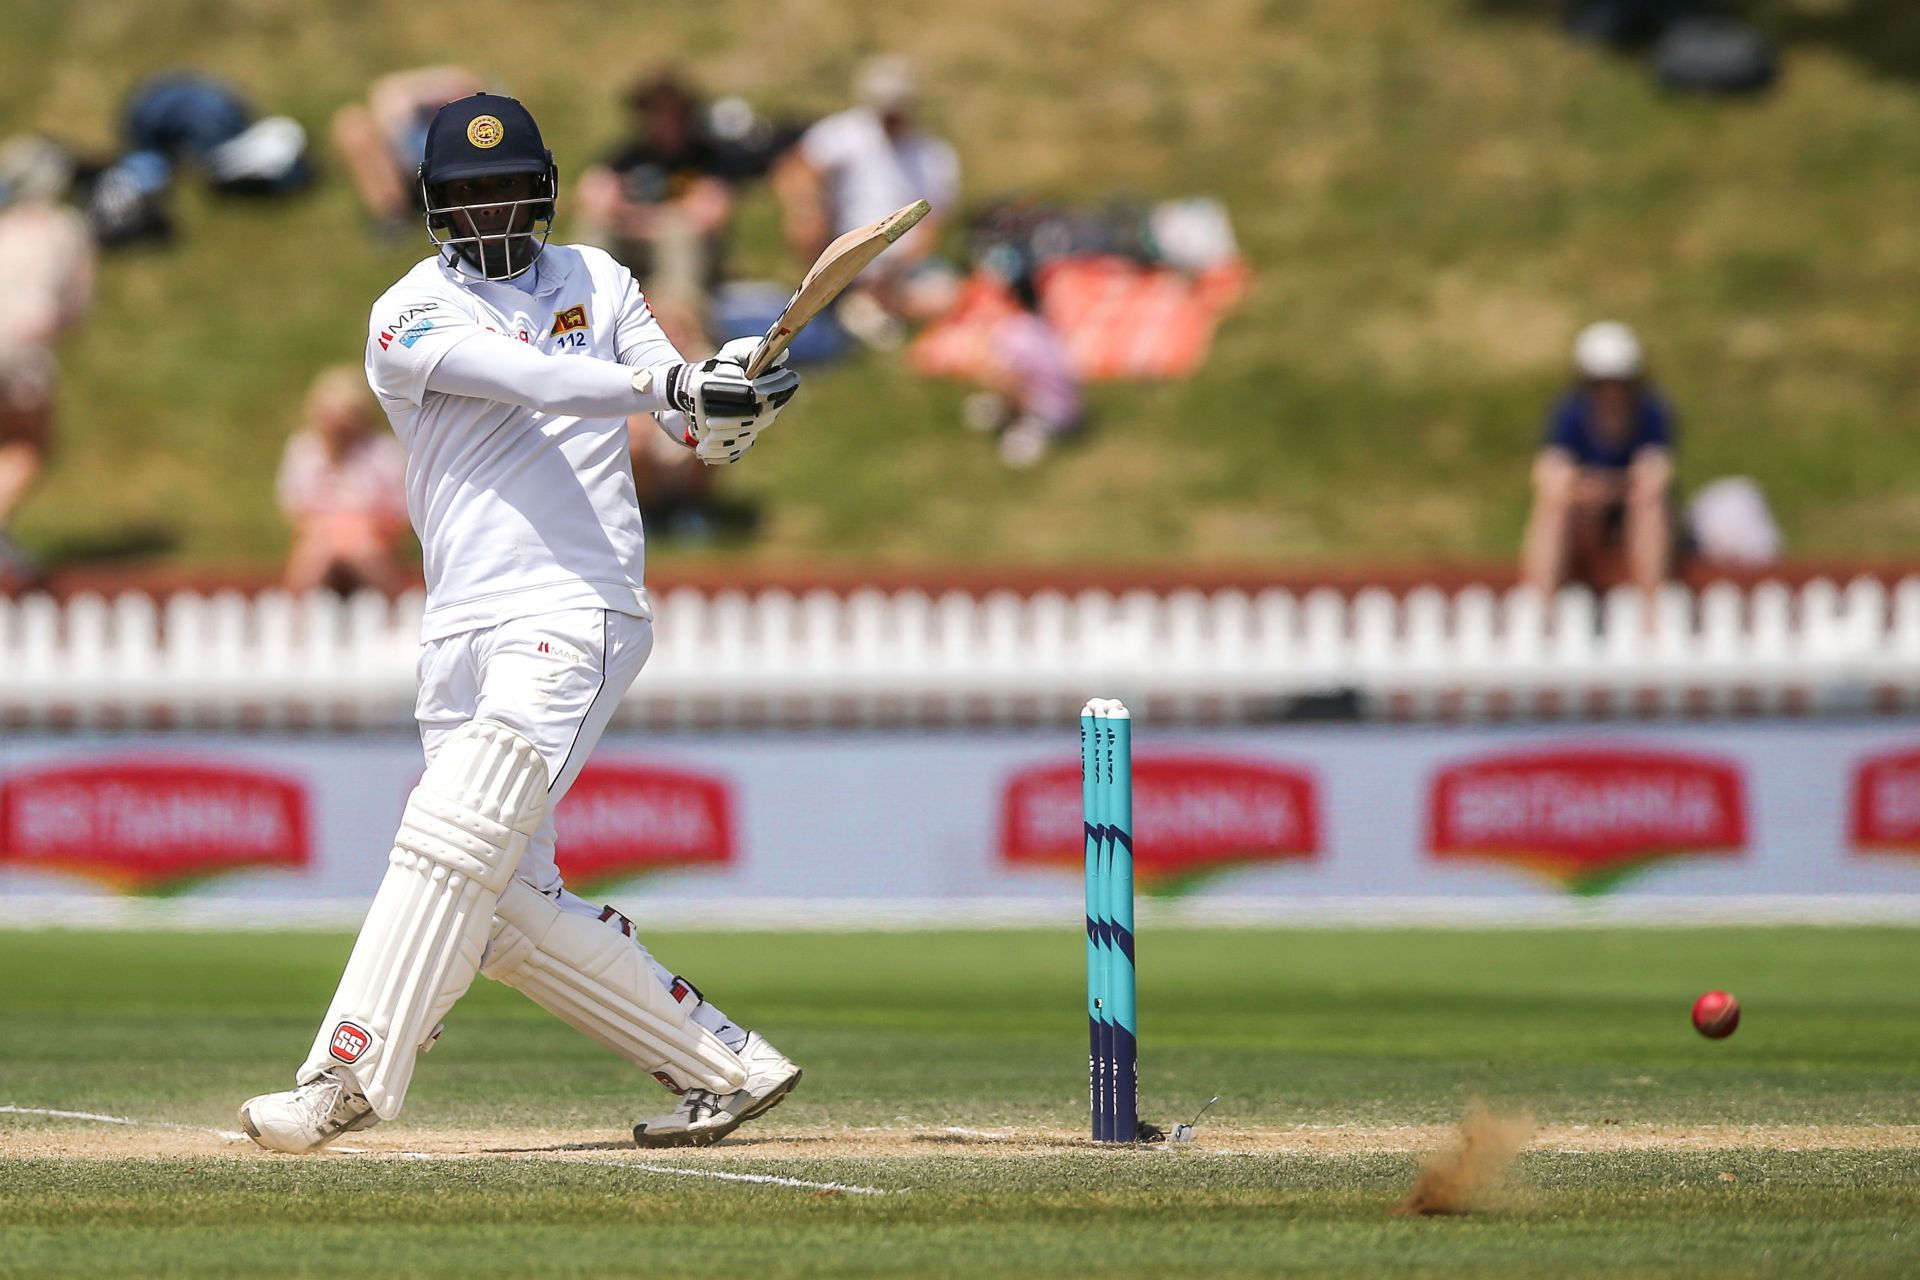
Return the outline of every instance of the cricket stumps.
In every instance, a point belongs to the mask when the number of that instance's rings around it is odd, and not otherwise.
[[[1098,1142],[1134,1142],[1138,1131],[1131,774],[1131,721],[1126,707],[1118,700],[1094,699],[1081,712],[1083,811],[1084,816],[1090,1092],[1093,1139]]]

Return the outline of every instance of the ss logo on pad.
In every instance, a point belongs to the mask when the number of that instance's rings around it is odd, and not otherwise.
[[[371,1041],[370,1033],[350,1022],[342,1022],[337,1027],[331,1043],[330,1051],[332,1056],[344,1063],[352,1064],[364,1053]]]

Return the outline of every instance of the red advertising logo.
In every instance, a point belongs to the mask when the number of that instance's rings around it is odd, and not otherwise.
[[[578,886],[609,883],[668,868],[732,864],[736,857],[730,788],[721,779],[683,771],[635,765],[601,764],[586,766],[557,808],[557,862],[567,881]]]
[[[1853,779],[1851,806],[1851,844],[1855,850],[1869,852],[1920,854],[1920,749],[1870,756],[1859,764]]]
[[[1178,891],[1206,873],[1237,863],[1311,860],[1321,848],[1316,783],[1308,772],[1262,762],[1197,756],[1135,758],[1132,768],[1135,874],[1142,887]],[[1008,781],[1002,798],[1000,842],[1002,860],[1011,864],[1077,868],[1083,865],[1085,847],[1081,782],[1078,764],[1029,770]]]
[[[133,757],[23,771],[0,780],[0,865],[61,871],[93,877],[125,892],[153,892],[180,888],[192,881],[246,867],[305,867],[311,858],[306,791],[298,781],[256,769],[214,764],[187,764]]]
[[[1683,855],[1739,856],[1747,842],[1744,782],[1736,765],[1714,758],[1644,750],[1597,748],[1519,753],[1486,758],[1442,770],[1433,780],[1428,805],[1428,849],[1438,859],[1489,859],[1512,862],[1546,875],[1577,893],[1603,893],[1653,861]]]

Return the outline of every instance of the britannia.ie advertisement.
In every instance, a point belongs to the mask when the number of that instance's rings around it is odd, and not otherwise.
[[[1296,911],[1317,900],[1558,901],[1806,895],[1920,895],[1920,733],[1898,724],[1757,722],[1656,726],[1333,726],[1190,730],[1139,723],[1132,771],[1137,882],[1144,898]],[[609,736],[556,814],[558,862],[577,891],[617,902],[1068,902],[1080,894],[1084,847],[1076,733],[1043,731]],[[13,736],[0,746],[0,897],[19,908],[39,896],[238,899],[289,904],[365,901],[379,880],[405,798],[422,771],[418,744],[402,736],[172,735]]]

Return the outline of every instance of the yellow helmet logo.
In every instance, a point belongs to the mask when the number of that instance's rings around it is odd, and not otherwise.
[[[504,128],[500,120],[490,115],[482,115],[474,118],[469,124],[466,132],[468,140],[475,147],[481,149],[490,149],[498,145],[504,138]]]

